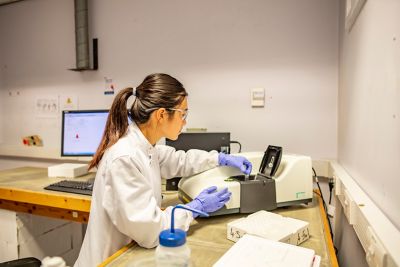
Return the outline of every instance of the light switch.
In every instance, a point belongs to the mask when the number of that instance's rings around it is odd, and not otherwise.
[[[251,106],[254,107],[264,107],[265,92],[264,88],[252,88],[251,91]]]

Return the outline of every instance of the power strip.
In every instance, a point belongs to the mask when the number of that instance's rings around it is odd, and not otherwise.
[[[330,164],[332,175],[335,180],[335,194],[343,207],[343,211],[350,225],[352,225],[359,239],[366,254],[366,259],[370,267],[400,267],[400,253],[397,251],[400,246],[400,233],[390,221],[383,213],[363,191],[353,179],[337,162],[331,160]]]

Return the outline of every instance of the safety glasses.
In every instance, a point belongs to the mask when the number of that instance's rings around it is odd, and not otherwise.
[[[188,109],[184,109],[170,108],[166,108],[166,110],[173,111],[177,111],[181,113],[182,115],[182,120],[186,120],[186,119],[188,115],[188,111],[189,111]]]

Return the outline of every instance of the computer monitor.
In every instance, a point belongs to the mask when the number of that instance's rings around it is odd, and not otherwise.
[[[93,156],[99,145],[103,134],[109,111],[107,110],[79,110],[77,111],[62,111],[62,127],[61,150],[61,156]]]
[[[181,133],[178,138],[178,139],[174,141],[166,138],[166,145],[172,146],[177,150],[182,150],[186,151],[190,149],[199,149],[209,151],[213,150],[217,150],[218,152],[222,152],[229,153],[230,149],[230,132],[188,132],[186,133]]]

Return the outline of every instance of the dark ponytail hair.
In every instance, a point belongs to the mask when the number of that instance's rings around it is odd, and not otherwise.
[[[185,89],[181,83],[170,75],[159,73],[155,73],[147,76],[141,84],[135,89],[129,87],[122,90],[117,94],[112,104],[106,124],[102,139],[98,148],[89,165],[89,169],[97,167],[106,150],[113,145],[122,137],[126,134],[128,127],[128,117],[137,124],[142,124],[148,121],[152,112],[160,108],[173,108],[179,105],[184,99],[188,95]],[[128,98],[134,94],[136,97],[128,113],[127,106]]]

